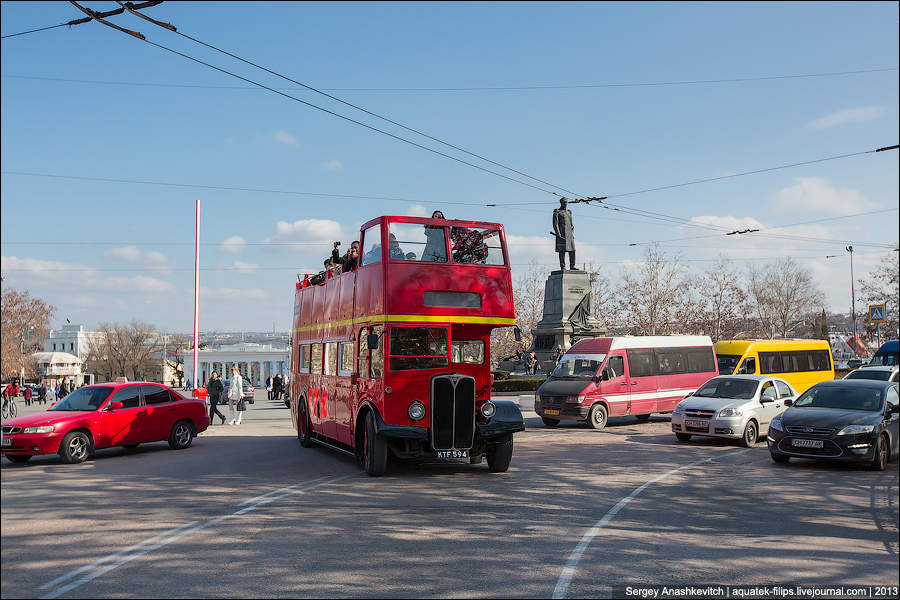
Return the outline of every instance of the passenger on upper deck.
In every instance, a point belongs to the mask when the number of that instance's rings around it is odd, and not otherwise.
[[[425,225],[425,229],[426,243],[421,260],[427,262],[446,262],[445,241],[443,227],[432,225]],[[435,210],[430,218],[441,219],[446,219],[441,211]]]
[[[406,260],[406,253],[403,251],[398,242],[395,235],[392,232],[389,237],[389,242],[390,258],[394,260]]]
[[[348,272],[356,269],[358,264],[359,254],[359,242],[354,240],[351,244],[346,254],[341,258],[342,270],[344,272]]]

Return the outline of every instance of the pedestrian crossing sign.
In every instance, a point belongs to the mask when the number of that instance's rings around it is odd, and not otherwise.
[[[876,305],[871,305],[867,308],[869,309],[868,320],[871,323],[883,323],[885,320],[885,304],[878,304]]]

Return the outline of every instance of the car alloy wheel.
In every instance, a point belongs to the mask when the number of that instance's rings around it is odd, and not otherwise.
[[[746,426],[743,436],[741,440],[741,445],[748,448],[754,446],[757,440],[757,430],[756,425],[754,421],[749,421]]]
[[[876,443],[875,452],[871,466],[872,470],[882,471],[886,469],[889,457],[889,449],[886,436],[883,434],[878,436],[878,439]]]

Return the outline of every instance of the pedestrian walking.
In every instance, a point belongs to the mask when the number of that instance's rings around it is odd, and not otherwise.
[[[230,414],[232,418],[230,422],[231,425],[241,424],[242,417],[245,410],[245,404],[243,398],[243,380],[237,367],[235,366],[232,371],[232,375],[228,395],[228,401]],[[235,418],[235,411],[237,411],[237,415]]]
[[[26,406],[30,406],[31,404],[33,393],[31,387],[26,385],[23,392],[24,400]]]
[[[273,378],[270,374],[266,380],[267,400],[273,400]]]
[[[47,398],[47,388],[43,381],[38,389],[38,400],[42,405],[46,404]]]
[[[279,400],[283,389],[283,383],[282,374],[277,374],[273,381],[273,399]]]
[[[209,414],[210,423],[212,423],[214,419],[214,415],[218,415],[221,420],[221,424],[225,425],[225,416],[217,409],[217,405],[222,399],[224,392],[224,386],[218,376],[217,372],[213,372],[207,386],[209,403],[210,403]]]

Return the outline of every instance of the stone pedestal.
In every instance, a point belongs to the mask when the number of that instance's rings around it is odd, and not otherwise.
[[[607,333],[604,327],[591,316],[591,288],[588,274],[580,270],[557,270],[550,273],[545,285],[543,316],[541,320],[532,331],[533,341],[527,352],[534,352],[540,364],[538,371],[547,372],[555,366],[559,347],[564,354],[577,339],[603,336]]]

